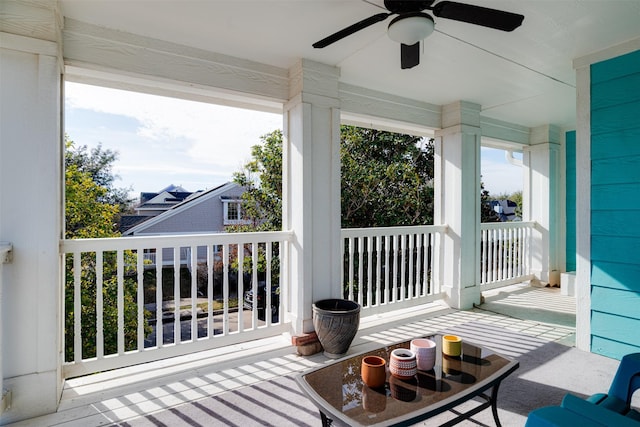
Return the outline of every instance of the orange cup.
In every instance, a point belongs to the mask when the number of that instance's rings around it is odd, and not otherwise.
[[[386,379],[386,362],[384,358],[377,356],[366,356],[362,359],[361,368],[361,376],[364,383],[371,388],[378,388],[384,386]]]

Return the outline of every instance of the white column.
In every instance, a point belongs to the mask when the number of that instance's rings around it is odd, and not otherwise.
[[[535,275],[535,280],[541,281],[545,283],[549,281],[549,273],[553,270],[557,270],[561,268],[558,261],[558,248],[562,246],[561,241],[563,237],[559,223],[560,197],[562,193],[559,183],[560,151],[560,129],[554,126],[542,126],[531,130],[530,145],[523,153],[524,176],[523,197],[523,221],[536,221],[536,226],[532,234],[531,261],[531,273]]]
[[[0,51],[0,240],[13,243],[12,262],[2,267],[2,341],[1,346],[4,379],[3,387],[11,393],[10,408],[0,415],[0,425],[56,411],[62,388],[61,363],[61,311],[62,295],[59,244],[62,233],[62,205],[61,64],[57,25],[59,21],[54,2],[8,2],[4,5],[13,9],[8,21],[0,15]]]
[[[591,103],[590,95],[591,91],[590,64],[584,64],[576,69],[577,96],[576,171],[576,284],[576,347],[585,351],[591,351],[591,249],[590,243],[591,231]]]
[[[338,93],[339,69],[303,59],[290,70],[290,100],[285,106],[285,114],[283,150],[283,228],[294,231],[294,238],[291,247],[288,273],[291,284],[291,309],[293,333],[312,332],[312,303],[321,299],[342,297],[340,274],[341,251],[340,232],[340,115]]]
[[[480,269],[480,183],[480,105],[461,101],[443,107],[443,129],[436,134],[434,186],[434,224],[446,224],[449,228],[443,239],[442,257],[443,261],[442,282],[449,306],[459,309],[468,309],[480,301],[479,275]]]

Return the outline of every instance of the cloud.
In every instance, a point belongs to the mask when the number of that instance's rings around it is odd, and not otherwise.
[[[512,165],[505,160],[504,150],[495,149],[483,147],[481,151],[481,172],[485,190],[489,190],[490,194],[495,196],[503,194],[510,194],[517,191],[522,191],[523,187],[523,167]]]
[[[99,141],[107,148],[117,150],[120,154],[120,159],[115,169],[125,182],[131,182],[135,178],[127,175],[138,173],[157,174],[156,185],[164,188],[163,175],[187,174],[191,177],[200,176],[201,187],[210,187],[230,180],[232,176],[250,157],[250,148],[260,142],[260,136],[282,127],[282,115],[259,112],[171,98],[68,82],[65,87],[66,107],[68,111],[86,110],[104,115],[104,124],[94,124],[90,129],[86,123],[74,122],[74,114],[67,114],[67,129],[74,129],[73,139],[80,144]],[[148,183],[131,183],[137,191],[152,191],[156,188],[138,188],[152,182],[147,175],[142,178],[139,174],[137,180],[143,180]],[[122,120],[107,120],[107,115],[120,117]],[[204,185],[212,177],[216,177],[216,181]],[[199,179],[189,179],[195,183]]]

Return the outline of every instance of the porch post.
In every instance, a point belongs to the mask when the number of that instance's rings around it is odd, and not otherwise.
[[[442,256],[443,262],[442,283],[450,306],[459,309],[468,309],[480,301],[480,260],[480,141],[481,137],[480,124],[480,106],[469,102],[460,101],[443,107],[442,120],[442,130],[436,133],[434,187],[434,224],[448,224],[448,231],[442,240],[443,246]]]
[[[60,19],[55,2],[15,2],[3,0],[2,7],[11,13],[0,15],[0,74],[2,81],[0,85],[0,241],[12,242],[13,248],[12,261],[2,267],[2,340],[0,347],[4,378],[3,387],[9,392],[3,404],[9,406],[0,416],[1,425],[56,411],[62,389],[61,356],[61,314],[62,292],[59,244],[62,233],[62,185],[61,80],[62,66],[60,43]]]
[[[341,297],[340,265],[341,259],[340,230],[340,162],[339,143],[340,115],[338,93],[339,69],[303,59],[290,69],[290,101],[285,105],[283,151],[283,228],[293,230],[294,236],[290,251],[288,276],[291,284],[290,299],[293,333],[312,332],[312,303],[321,299]]]
[[[524,177],[523,196],[523,221],[536,221],[536,226],[532,234],[531,257],[531,273],[535,275],[536,280],[548,283],[550,279],[550,272],[554,270],[560,271],[558,248],[563,238],[560,225],[559,216],[561,190],[559,183],[560,151],[561,133],[559,127],[547,125],[532,129],[529,146],[523,152]]]

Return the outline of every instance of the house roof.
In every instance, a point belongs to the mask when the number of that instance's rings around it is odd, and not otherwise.
[[[223,194],[238,188],[240,187],[237,183],[231,182],[226,183],[208,190],[192,193],[191,196],[179,203],[174,205],[169,209],[156,216],[149,217],[144,221],[134,226],[123,232],[123,236],[129,236],[140,233],[152,226],[181,213],[186,210],[213,197],[219,197]]]
[[[167,191],[163,190],[159,193],[143,192],[140,196],[140,204],[134,209],[139,210],[151,209],[155,210],[162,209],[168,209],[183,201],[193,194],[192,192],[174,191]]]

